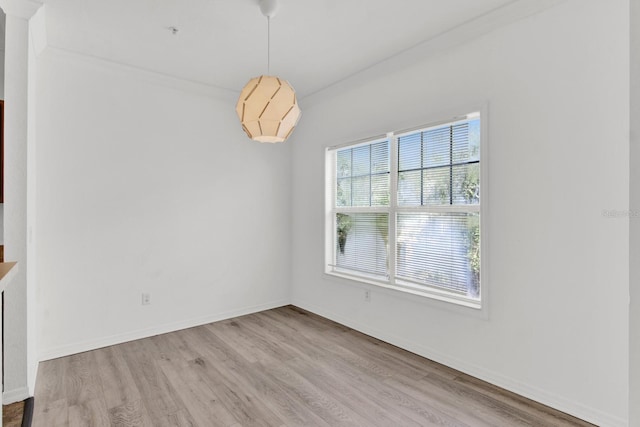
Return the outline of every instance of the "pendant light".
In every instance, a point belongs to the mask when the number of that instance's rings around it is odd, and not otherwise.
[[[270,20],[276,13],[278,6],[277,0],[260,0],[260,8],[263,15],[267,17],[267,75],[262,75],[251,79],[242,90],[236,106],[236,111],[241,122],[243,129],[249,138],[261,142],[273,143],[284,142],[290,135],[298,122],[301,112],[298,106],[295,92],[293,88],[287,81],[275,76],[270,75]]]

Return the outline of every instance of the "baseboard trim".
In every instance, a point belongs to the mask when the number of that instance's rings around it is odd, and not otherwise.
[[[415,343],[395,335],[384,332],[337,314],[326,309],[304,301],[295,299],[291,304],[366,334],[462,372],[535,401],[599,426],[618,427],[628,427],[628,422],[624,419],[599,411],[553,393],[525,384],[520,381],[486,369],[480,366],[450,356],[430,347]]]
[[[289,305],[291,300],[280,300],[268,303],[226,311],[202,317],[185,320],[132,331],[124,333],[76,343],[49,348],[41,351],[39,357],[39,361],[44,361],[79,353],[144,338],[202,325],[231,318]]]
[[[13,403],[22,401],[30,397],[28,387],[21,387],[16,389],[4,391],[2,395],[2,404],[5,405]]]

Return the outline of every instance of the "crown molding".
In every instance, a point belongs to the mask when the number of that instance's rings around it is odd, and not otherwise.
[[[231,90],[201,82],[190,80],[127,64],[66,49],[48,44],[42,53],[42,57],[55,59],[56,58],[71,61],[87,63],[103,69],[118,73],[123,73],[151,84],[155,84],[161,86],[171,88],[185,92],[217,99],[226,102],[233,102],[234,106],[240,91]]]
[[[42,2],[35,0],[0,0],[0,7],[4,11],[6,15],[14,16],[28,20],[30,19],[43,4]]]
[[[568,0],[517,0],[495,9],[461,24],[434,37],[424,41],[384,59],[373,65],[358,71],[342,79],[332,83],[324,87],[299,96],[299,101],[303,101],[308,105],[317,102],[321,99],[332,96],[358,84],[363,79],[372,79],[387,75],[393,72],[399,68],[408,67],[444,51],[474,40],[495,30],[549,9],[567,1]]]

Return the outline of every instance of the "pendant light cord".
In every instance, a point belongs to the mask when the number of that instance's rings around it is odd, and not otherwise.
[[[267,34],[267,40],[268,44],[267,49],[267,75],[270,75],[270,18],[271,17],[267,16]]]

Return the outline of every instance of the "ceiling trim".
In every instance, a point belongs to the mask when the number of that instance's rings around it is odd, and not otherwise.
[[[553,7],[568,0],[519,0],[496,9],[459,25],[436,36],[386,58],[371,66],[356,72],[342,79],[299,98],[308,106],[326,97],[330,97],[347,89],[362,79],[373,79],[387,75],[400,68],[411,66],[448,49],[466,43],[500,28]]]
[[[471,41],[504,26],[551,8],[568,0],[517,0],[459,25],[436,36],[390,56],[370,66],[317,90],[299,97],[299,102],[307,108],[327,97],[331,97],[349,88],[359,80],[380,78],[391,73],[399,67],[408,67],[446,50]],[[164,86],[190,93],[216,98],[226,102],[235,103],[239,94],[239,90],[234,90],[155,71],[55,46],[47,45],[45,40],[46,47],[41,51],[43,55],[83,61],[120,72],[131,73],[136,77],[153,84]],[[0,6],[6,2],[25,2],[38,3],[32,0],[0,0]]]
[[[145,69],[103,58],[84,54],[58,47],[48,45],[42,53],[42,57],[61,58],[67,60],[84,62],[110,70],[121,73],[127,73],[148,83],[170,88],[193,94],[215,98],[226,102],[230,101],[234,106],[240,92],[178,77],[151,70]]]
[[[6,15],[10,15],[29,20],[43,4],[39,1],[35,0],[0,0],[0,6]]]

